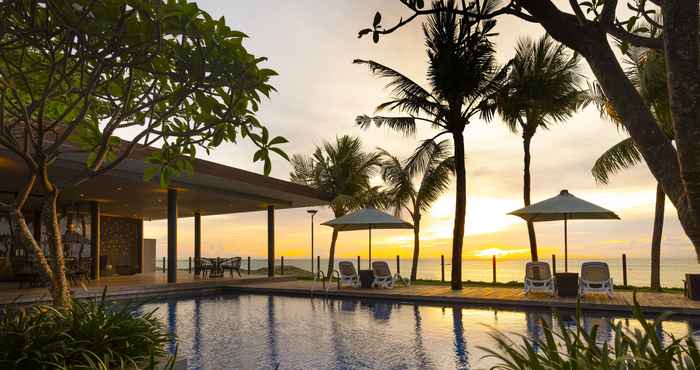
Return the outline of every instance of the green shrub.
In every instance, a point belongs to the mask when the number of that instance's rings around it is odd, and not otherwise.
[[[620,321],[613,327],[614,335],[613,343],[598,343],[596,339],[598,326],[594,326],[589,332],[583,328],[580,306],[577,311],[575,328],[567,328],[562,320],[558,320],[560,329],[556,331],[543,321],[543,338],[531,338],[521,335],[522,344],[512,340],[499,332],[492,334],[498,345],[498,349],[479,347],[489,354],[484,357],[496,359],[500,362],[491,369],[651,369],[695,369],[700,367],[700,353],[693,339],[688,336],[677,338],[661,329],[660,323],[670,315],[661,315],[651,322],[645,318],[635,297],[632,309],[634,317],[642,328],[632,330],[624,327]],[[668,342],[665,346],[658,336],[663,332]]]
[[[117,305],[107,304],[103,293],[102,298],[74,302],[69,310],[59,310],[47,305],[35,305],[27,308],[11,307],[0,310],[0,369],[131,369],[154,368],[157,361],[168,357],[165,346],[171,338],[152,311],[142,315],[134,314],[134,304]]]

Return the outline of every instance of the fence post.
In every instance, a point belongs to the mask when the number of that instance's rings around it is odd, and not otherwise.
[[[192,257],[189,257],[188,264],[188,273],[192,274]]]
[[[627,287],[627,265],[626,254],[623,253],[622,255],[622,259],[623,277],[623,283],[624,287]]]
[[[162,270],[165,274],[166,270],[166,259],[164,256],[162,259]]]
[[[249,276],[251,273],[251,258],[249,255],[247,258],[247,270]]]
[[[358,254],[357,259],[357,271],[359,272],[361,270],[360,263],[360,257]]]
[[[494,254],[492,257],[492,263],[493,279],[493,283],[495,284],[497,280],[496,275],[496,257]]]
[[[320,256],[317,256],[317,278],[321,277],[320,276],[320,264],[321,266],[320,260]]]
[[[441,281],[444,282],[445,280],[444,262],[444,255],[441,255]]]
[[[284,256],[281,256],[281,262],[280,275],[284,275]]]
[[[555,274],[556,272],[556,255],[554,254],[552,254],[552,274]]]
[[[397,274],[400,274],[400,256],[398,255],[396,255],[396,262],[397,270]]]

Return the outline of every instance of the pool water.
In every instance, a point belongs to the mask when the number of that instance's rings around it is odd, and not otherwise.
[[[155,309],[168,329],[178,337],[177,343],[171,343],[169,351],[177,349],[179,358],[187,357],[189,369],[462,369],[487,368],[494,363],[477,346],[494,347],[494,342],[488,334],[495,330],[532,337],[542,334],[541,320],[558,325],[551,310],[516,310],[461,306],[433,306],[366,300],[308,298],[225,293],[216,295],[174,298],[140,305],[140,310],[147,311]],[[598,341],[611,341],[610,326],[620,319],[634,327],[636,320],[598,313],[584,313],[585,327],[599,326]],[[700,319],[674,318],[663,322],[663,330],[678,337],[700,329]],[[572,312],[560,312],[561,319],[574,326]]]

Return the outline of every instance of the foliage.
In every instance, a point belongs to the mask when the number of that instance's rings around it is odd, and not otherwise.
[[[345,135],[336,139],[335,143],[325,142],[321,147],[317,146],[310,156],[295,154],[291,159],[293,170],[290,174],[290,179],[294,182],[304,184],[319,190],[331,196],[330,206],[336,217],[366,206],[380,206],[384,203],[381,192],[370,184],[370,178],[377,173],[380,163],[380,154],[364,152],[360,138]]]
[[[665,72],[665,58],[662,52],[651,49],[627,46],[623,48],[621,43],[620,48],[624,53],[625,73],[649,107],[657,123],[669,138],[673,137],[668,93],[666,87],[667,80]],[[607,185],[611,176],[624,169],[632,168],[643,161],[637,146],[631,138],[625,138],[610,148],[597,159],[591,171],[596,181]],[[596,104],[602,118],[608,118],[622,131],[627,131],[619,115],[598,84],[594,83],[589,87],[588,99]]]
[[[431,88],[429,91],[398,71],[374,61],[356,59],[353,63],[366,65],[375,76],[390,79],[386,86],[390,91],[392,99],[377,106],[377,112],[386,111],[404,112],[406,116],[395,117],[359,115],[356,119],[358,125],[366,129],[373,123],[378,127],[385,126],[407,135],[415,133],[417,120],[426,122],[439,131],[437,136],[451,132],[462,132],[471,119],[481,113],[486,98],[499,91],[505,80],[507,70],[496,65],[494,46],[489,39],[496,22],[490,21],[475,24],[459,18],[449,10],[454,8],[454,1],[434,3],[441,11],[431,16],[423,26],[427,49],[428,62],[427,78]]]
[[[432,203],[449,187],[451,176],[454,171],[454,159],[452,155],[451,144],[447,139],[440,142],[428,141],[425,145],[429,145],[428,149],[418,151],[406,160],[402,161],[381,148],[382,160],[381,176],[387,188],[386,193],[389,205],[397,216],[404,211],[413,217],[429,210]],[[414,182],[416,176],[421,176],[417,187]]]
[[[29,167],[42,165],[32,151],[41,150],[49,163],[61,155],[66,139],[75,145],[73,149],[86,154],[85,176],[90,177],[105,171],[130,154],[134,147],[115,136],[129,127],[134,143],[158,144],[163,147],[148,158],[153,167],[146,174],[147,179],[159,173],[164,186],[171,177],[189,169],[180,159],[193,158],[198,148],[208,151],[224,142],[235,142],[239,138],[248,138],[259,147],[254,159],[264,161],[266,175],[270,169],[268,151],[287,140],[271,137],[255,116],[262,96],[268,96],[274,89],[268,82],[276,73],[259,65],[267,59],[250,55],[242,43],[246,35],[227,26],[224,18],[215,19],[192,3],[184,1],[147,1],[111,0],[95,2],[79,0],[45,2],[24,0],[4,3],[0,8],[4,23],[0,41],[2,56],[0,60],[0,90],[2,97],[2,126],[0,144],[26,157]],[[37,143],[51,143],[44,148],[25,148],[22,136]]]
[[[661,315],[651,322],[645,318],[635,297],[632,313],[642,329],[628,329],[623,326],[623,322],[616,323],[613,328],[615,338],[612,344],[606,342],[601,344],[597,342],[597,325],[587,332],[583,326],[580,305],[577,310],[576,327],[572,329],[566,326],[563,320],[558,320],[559,326],[557,331],[542,320],[543,338],[529,338],[521,335],[522,344],[508,338],[502,333],[491,334],[498,345],[498,349],[479,347],[489,354],[485,357],[497,359],[500,363],[491,369],[641,369],[694,369],[700,365],[700,352],[691,337],[676,338],[661,329],[661,322],[670,315]],[[668,337],[668,344],[664,344],[660,338],[661,334]]]
[[[0,311],[0,359],[0,368],[7,369],[50,368],[69,369],[126,369],[153,368],[157,360],[167,358],[165,346],[171,338],[152,311],[141,315],[134,313],[135,306],[128,304],[117,306],[109,304],[103,298],[84,301],[74,301],[67,311],[44,305],[36,305],[29,307],[9,307]]]
[[[548,129],[553,123],[566,121],[585,103],[584,92],[578,87],[582,78],[579,68],[580,57],[575,53],[569,52],[566,46],[555,41],[548,34],[536,41],[526,38],[520,39],[516,47],[516,54],[508,64],[508,78],[502,89],[492,96],[481,115],[488,120],[492,119],[494,113],[498,112],[509,129],[515,133],[522,131],[523,135],[532,136],[538,128]]]

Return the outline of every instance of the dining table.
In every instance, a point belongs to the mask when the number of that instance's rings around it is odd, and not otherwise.
[[[204,260],[208,262],[212,267],[210,272],[208,276],[211,278],[216,278],[223,277],[223,274],[222,263],[226,261],[226,259],[222,259],[218,257],[214,258],[202,257],[202,260]]]

